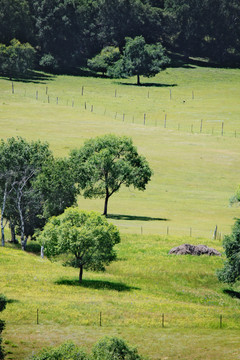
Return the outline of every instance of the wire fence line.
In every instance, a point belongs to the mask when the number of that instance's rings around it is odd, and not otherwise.
[[[178,314],[158,311],[153,313],[146,318],[146,314],[143,314],[143,321],[141,321],[141,315],[138,311],[138,319],[141,323],[140,327],[163,328],[180,328],[225,329],[240,330],[240,314],[236,314],[232,315],[217,313],[215,315],[211,314],[199,314],[195,316],[189,312],[189,314],[179,312]],[[135,326],[139,326],[136,322],[134,317],[129,317],[125,315],[120,315],[117,313],[111,313],[97,309],[90,316],[85,314],[80,314],[78,310],[74,319],[70,319],[62,313],[59,319],[51,318],[51,314],[45,310],[41,310],[41,308],[37,308],[34,312],[29,312],[29,317],[20,319],[13,321],[6,320],[7,324],[17,326],[21,325],[28,326],[38,325],[47,326],[62,325],[67,323],[76,326],[94,326],[105,327],[118,326],[122,327]]]
[[[191,134],[200,134],[218,136],[239,137],[240,131],[237,129],[232,130],[222,119],[197,119],[191,120],[171,119],[171,114],[164,113],[160,108],[158,112],[155,107],[155,112],[142,112],[130,113],[122,109],[114,111],[110,110],[105,106],[97,104],[90,100],[88,102],[84,96],[85,92],[85,88],[83,85],[81,93],[77,98],[75,94],[73,97],[64,94],[61,96],[51,95],[47,86],[45,91],[41,91],[37,90],[27,94],[26,89],[24,89],[24,93],[16,90],[13,82],[12,84],[12,94],[18,94],[21,96],[46,104],[56,105],[80,109],[118,121],[127,124],[141,125],[155,127],[177,131],[187,132]],[[117,97],[115,89],[115,96],[112,97]],[[149,91],[147,96],[149,99]],[[194,100],[194,94],[192,100]]]

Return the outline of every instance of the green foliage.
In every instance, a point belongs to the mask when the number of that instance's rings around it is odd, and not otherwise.
[[[97,55],[93,58],[88,60],[87,64],[90,69],[97,72],[102,72],[103,74],[107,72],[108,67],[113,65],[117,60],[118,61],[120,57],[120,53],[118,48],[110,46],[106,47],[107,48],[102,49],[101,53]]]
[[[75,186],[73,175],[70,170],[69,163],[66,159],[54,159],[47,143],[42,143],[39,141],[28,142],[22,138],[10,138],[5,142],[1,139],[0,148],[0,155],[1,159],[0,168],[0,192],[2,215],[19,229],[21,236],[32,236],[37,228],[42,228],[49,217],[54,215],[58,215],[63,212],[65,208],[71,206],[76,202],[77,190]],[[1,222],[2,230],[3,232],[3,226]]]
[[[50,54],[44,54],[41,58],[39,62],[39,64],[43,69],[50,70],[56,70],[58,67],[56,59]]]
[[[240,32],[240,6],[238,0],[205,0],[200,2],[197,0],[165,0],[165,11],[172,16],[171,27],[172,44],[182,52],[189,55],[206,56],[219,63],[234,64],[234,62],[239,64],[240,50],[239,44]]]
[[[240,219],[237,219],[234,225],[232,230],[232,234],[224,237],[223,245],[227,259],[227,260],[224,265],[223,269],[219,270],[218,273],[218,277],[220,281],[227,283],[232,284],[239,280],[240,280]]]
[[[0,312],[4,310],[6,307],[7,301],[6,297],[2,294],[0,294]]]
[[[28,0],[0,0],[0,39],[4,44],[8,44],[12,39],[16,38],[23,42],[30,42],[33,40],[33,36],[34,28],[30,5]]]
[[[95,344],[92,350],[92,354],[90,357],[86,355],[85,351],[75,345],[71,342],[67,342],[63,344],[56,348],[52,348],[44,349],[41,353],[30,358],[32,360],[91,360],[89,359],[96,360],[142,360],[143,358],[138,355],[137,349],[129,347],[129,345],[123,340],[119,338],[113,337],[105,337]]]
[[[138,353],[136,348],[132,348],[123,340],[119,338],[113,337],[106,337],[102,339],[93,347],[92,354],[93,352],[92,359],[95,360],[139,360],[143,359]]]
[[[39,190],[42,196],[44,202],[43,211],[43,215],[45,219],[46,219],[52,216],[56,216],[62,213],[66,208],[71,206],[76,203],[77,191],[75,184],[74,177],[70,167],[69,161],[66,159],[57,159],[51,158],[42,168],[40,173],[37,178],[35,184],[35,188]]]
[[[99,271],[105,270],[105,266],[116,259],[116,254],[112,247],[120,242],[120,237],[119,232],[115,226],[111,224],[109,224],[105,218],[94,212],[89,212],[81,211],[76,208],[67,208],[63,214],[56,217],[51,218],[44,228],[42,232],[38,235],[38,239],[46,249],[46,255],[51,258],[61,254],[69,253],[74,255],[75,259],[74,266],[80,267],[79,280],[81,283],[82,277],[83,268]]]
[[[167,66],[166,65],[169,63],[169,58],[165,54],[165,50],[160,43],[154,45],[146,44],[145,39],[141,36],[133,38],[126,38],[126,43],[124,49],[123,54],[121,58],[116,64],[109,68],[108,74],[113,77],[128,77],[136,75],[138,76],[138,84],[141,84],[139,79],[140,75],[148,77],[154,76]]]
[[[42,212],[42,198],[38,189],[34,187],[34,182],[43,166],[52,156],[48,144],[37,141],[27,142],[24,138],[8,138],[6,142],[2,139],[0,143],[0,156],[1,160],[0,167],[0,204],[2,215],[1,219],[2,237],[3,235],[3,224],[2,217],[4,217],[20,229],[22,246],[23,246],[24,236],[33,235],[35,228],[44,225],[39,216]]]
[[[21,44],[19,40],[13,39],[8,47],[4,44],[0,44],[0,72],[4,75],[11,76],[9,77],[16,76],[26,74],[29,69],[33,69],[34,65],[35,57],[35,51],[33,47],[29,43]]]
[[[38,355],[31,357],[31,360],[87,360],[88,358],[86,354],[83,350],[79,348],[71,342],[66,342],[56,348],[51,348],[45,349]]]
[[[5,322],[0,319],[0,360],[4,359],[4,351],[2,345],[2,339],[1,334],[5,326]],[[4,310],[6,306],[7,300],[5,296],[1,294],[0,295],[0,312]]]
[[[131,185],[139,190],[145,190],[147,184],[151,177],[152,172],[145,157],[139,155],[136,148],[133,144],[132,139],[124,136],[120,137],[111,134],[86,141],[83,147],[78,150],[73,150],[70,155],[70,158],[75,176],[80,188],[83,192],[84,197],[92,198],[93,197],[105,197],[104,215],[107,215],[107,206],[109,197],[119,190],[122,185],[129,187]]]

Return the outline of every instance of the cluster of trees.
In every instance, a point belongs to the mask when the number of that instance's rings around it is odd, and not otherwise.
[[[12,241],[16,243],[15,233],[20,234],[22,250],[25,250],[28,237],[32,237],[36,228],[41,228],[50,216],[57,215],[63,212],[66,207],[74,204],[76,200],[77,191],[76,191],[74,179],[70,170],[70,166],[68,160],[64,159],[55,159],[47,143],[42,143],[39,141],[28,142],[21,138],[10,138],[5,142],[1,139],[0,148],[0,189],[1,227],[2,247],[5,243],[4,228],[8,222],[12,233]]]
[[[74,343],[70,342],[65,343],[56,348],[51,348],[43,350],[40,354],[32,357],[31,360],[54,360],[58,359],[73,360],[112,360],[116,359],[121,360],[143,360],[143,357],[139,355],[137,349],[128,345],[125,341],[120,338],[106,336],[102,339],[101,339],[93,346],[92,353],[88,355],[83,349],[78,347]]]
[[[37,50],[37,64],[46,69],[54,70],[59,69],[74,68],[84,65],[104,48],[109,46],[118,47],[122,55],[126,37],[143,36],[148,44],[161,43],[171,51],[177,51],[187,56],[200,56],[208,57],[221,64],[239,64],[240,48],[240,5],[238,0],[205,0],[200,2],[195,0],[108,0],[0,0],[0,38],[2,43],[9,47],[11,39],[17,39],[22,43],[28,43]]]
[[[138,36],[133,39],[128,36],[125,40],[126,42],[121,55],[118,48],[110,48],[110,52],[108,47],[103,49],[100,54],[97,55],[92,59],[87,62],[90,69],[105,72],[110,76],[116,78],[123,78],[137,75],[137,84],[140,85],[140,75],[150,77],[155,75],[165,68],[170,61],[166,55],[165,50],[160,43],[154,44],[146,44],[145,40],[142,36]]]
[[[83,268],[90,268],[94,270],[104,270],[104,265],[114,260],[116,256],[112,246],[120,242],[119,231],[103,217],[93,212],[87,213],[70,207],[76,203],[78,193],[88,198],[97,197],[104,198],[104,215],[107,216],[108,201],[111,196],[118,191],[123,184],[128,187],[132,185],[139,190],[145,190],[146,185],[151,178],[152,172],[145,157],[139,155],[130,138],[111,135],[107,135],[88,140],[81,148],[72,150],[68,159],[54,158],[48,144],[37,141],[28,142],[21,138],[12,138],[0,141],[0,199],[1,221],[1,234],[2,246],[5,246],[5,227],[8,222],[11,229],[12,241],[16,242],[15,234],[20,234],[22,250],[25,250],[28,237],[36,236],[36,230],[43,230],[38,236],[39,240],[45,248],[48,256],[53,257],[63,253],[68,253],[74,256],[70,264],[80,269],[79,281],[82,281]]]

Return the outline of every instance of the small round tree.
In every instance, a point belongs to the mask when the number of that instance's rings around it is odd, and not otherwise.
[[[55,257],[61,254],[74,254],[74,260],[71,265],[79,268],[79,282],[82,282],[83,269],[89,269],[99,271],[104,271],[106,265],[116,259],[116,254],[113,249],[114,245],[120,242],[120,235],[116,226],[109,224],[105,218],[98,213],[82,211],[77,208],[67,208],[64,213],[56,217],[52,217],[45,226],[43,230],[38,236],[38,240],[44,245],[46,255],[50,258]]]

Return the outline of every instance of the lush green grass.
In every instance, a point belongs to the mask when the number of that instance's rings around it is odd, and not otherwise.
[[[134,86],[135,78],[123,81],[86,77],[52,76],[36,79],[32,82],[14,82],[14,95],[10,81],[2,79],[0,83],[1,94],[0,115],[1,138],[19,135],[31,139],[47,140],[56,155],[68,155],[70,149],[81,146],[85,139],[110,132],[132,137],[140,152],[146,156],[154,171],[154,175],[145,192],[140,193],[131,189],[123,189],[109,200],[109,213],[115,215],[130,215],[127,220],[121,216],[112,220],[120,227],[122,232],[141,233],[141,227],[144,234],[158,234],[189,235],[192,227],[192,236],[211,237],[217,223],[221,233],[229,232],[234,219],[239,213],[239,208],[229,208],[229,200],[239,183],[240,176],[239,159],[240,144],[239,140],[240,132],[239,119],[240,71],[228,69],[190,68],[177,68],[167,70],[153,79],[147,79],[145,85],[140,87]],[[86,200],[79,198],[79,206],[85,209],[103,210],[103,200]],[[224,135],[221,137],[221,126],[224,120]],[[199,133],[201,118],[203,122],[202,134]],[[144,113],[146,114],[146,126],[142,125]],[[164,128],[164,119],[167,113],[167,128]],[[49,101],[45,93],[48,86]],[[154,221],[150,218],[168,219]],[[171,101],[169,94],[170,89],[172,96]],[[190,130],[193,123],[193,134]],[[38,90],[38,100],[35,99]],[[122,117],[125,113],[124,123]]]
[[[187,240],[186,239],[170,237],[125,235],[117,248],[119,260],[109,266],[105,274],[85,272],[82,287],[78,283],[78,270],[64,267],[57,263],[52,263],[34,255],[10,248],[1,249],[0,278],[0,289],[10,300],[7,308],[0,316],[6,320],[7,326],[4,337],[7,341],[7,350],[14,353],[6,358],[20,359],[45,345],[60,343],[65,338],[71,338],[80,344],[88,347],[104,334],[113,334],[121,336],[138,346],[144,354],[150,354],[153,360],[168,357],[174,359],[206,359],[205,355],[207,351],[215,356],[208,359],[224,359],[221,353],[231,352],[230,358],[235,360],[234,353],[239,346],[239,341],[233,340],[240,329],[239,321],[240,317],[239,298],[233,298],[223,291],[226,287],[218,283],[215,273],[216,269],[222,266],[222,257],[196,257],[167,255],[170,248]],[[192,335],[198,340],[202,336],[209,337],[205,346],[205,352],[199,354],[199,346],[192,345],[188,354],[184,353]],[[190,240],[194,243],[204,243],[221,250],[219,243],[198,239]],[[173,346],[174,337],[183,339],[181,345]],[[223,315],[223,329],[219,329],[220,323],[219,316]],[[99,315],[102,311],[102,328],[99,327]],[[163,312],[165,317],[165,329],[162,328],[162,316]],[[39,309],[39,326],[36,325],[37,309]],[[169,341],[172,346],[168,346],[163,341]],[[210,344],[210,340],[214,342],[214,348]],[[216,341],[216,336],[223,340]],[[234,294],[238,296],[237,287]],[[232,336],[231,341],[225,338]]]
[[[134,86],[135,78],[122,81],[87,77],[53,76],[36,78],[30,82],[14,82],[14,95],[12,91],[11,82],[0,78],[0,115],[1,137],[22,136],[28,139],[39,139],[48,141],[56,156],[67,156],[70,149],[81,146],[85,139],[107,133],[131,136],[140,153],[145,155],[154,171],[154,175],[145,192],[124,188],[110,199],[109,206],[110,220],[119,226],[124,241],[118,246],[119,261],[111,265],[105,274],[85,273],[83,286],[77,286],[77,270],[63,267],[17,250],[1,249],[0,260],[0,290],[12,300],[1,315],[8,322],[4,337],[7,341],[8,358],[21,359],[44,346],[60,343],[66,339],[71,339],[90,348],[95,341],[105,334],[122,336],[131,343],[138,346],[141,353],[148,354],[154,359],[237,359],[239,355],[239,300],[223,292],[225,287],[218,283],[215,272],[222,264],[222,258],[196,257],[176,257],[167,255],[170,248],[181,243],[205,243],[220,250],[220,241],[211,241],[216,223],[221,233],[229,233],[235,217],[239,215],[239,207],[229,207],[229,200],[240,181],[239,155],[240,145],[239,139],[240,133],[239,119],[240,71],[228,69],[190,68],[177,68],[167,70],[153,79],[146,80],[145,86]],[[89,200],[79,197],[80,208],[103,211],[103,199]],[[40,325],[36,325],[36,312],[38,308],[40,313]],[[223,329],[219,329],[219,315],[223,315]],[[161,328],[162,314],[165,313],[165,329]],[[99,314],[101,310],[103,326],[99,328]],[[238,296],[238,288],[230,294]],[[225,132],[221,135],[223,120]],[[46,92],[48,86],[49,104]],[[200,133],[201,119],[203,126]]]

